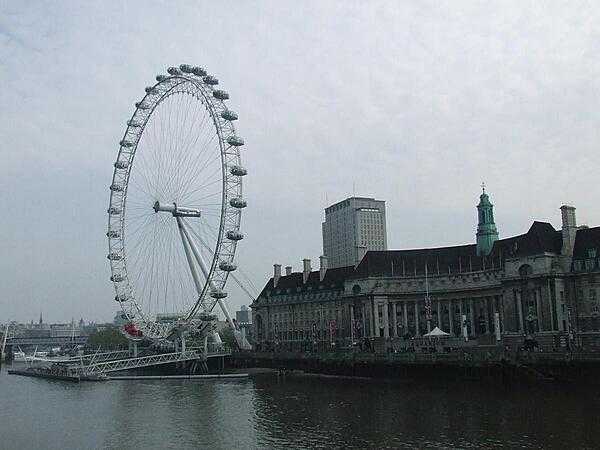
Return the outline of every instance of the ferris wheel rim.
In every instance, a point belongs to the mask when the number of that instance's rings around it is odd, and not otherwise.
[[[202,291],[190,309],[186,313],[184,320],[189,322],[201,309],[211,311],[217,302],[213,300],[206,302],[210,286],[217,286],[216,291],[224,289],[230,270],[221,270],[221,266],[228,268],[235,267],[234,260],[238,239],[225,239],[225,232],[234,237],[243,236],[239,231],[241,223],[241,210],[245,203],[243,196],[241,170],[236,174],[233,168],[242,168],[239,147],[244,142],[237,136],[233,122],[238,117],[225,106],[224,100],[228,99],[228,94],[213,88],[214,84],[205,80],[211,76],[200,77],[189,73],[173,73],[169,70],[170,76],[161,75],[157,77],[157,83],[146,89],[146,93],[136,107],[127,124],[119,149],[113,172],[110,195],[108,225],[109,255],[111,274],[117,300],[128,320],[137,325],[142,333],[151,338],[166,338],[174,327],[161,324],[149,317],[135,298],[134,289],[127,270],[127,251],[125,222],[127,215],[127,197],[131,175],[139,145],[147,125],[159,105],[172,95],[180,93],[191,95],[205,107],[212,121],[218,138],[222,177],[221,204],[218,233],[208,275],[205,280]],[[227,120],[225,115],[229,112],[236,118]],[[120,181],[122,190],[115,188]],[[193,93],[185,89],[194,88]],[[119,216],[116,222],[113,215]]]

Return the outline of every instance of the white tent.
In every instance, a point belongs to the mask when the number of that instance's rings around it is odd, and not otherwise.
[[[445,337],[450,336],[450,334],[445,332],[438,327],[435,327],[432,331],[422,336],[425,337]]]

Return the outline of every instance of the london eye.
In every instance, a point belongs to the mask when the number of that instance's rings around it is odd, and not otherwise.
[[[237,244],[244,236],[240,230],[241,213],[246,204],[242,189],[242,179],[247,173],[240,156],[244,141],[236,132],[234,125],[239,116],[228,107],[229,93],[218,88],[219,80],[201,67],[184,64],[157,76],[155,83],[146,87],[145,92],[127,123],[114,164],[108,211],[108,257],[115,297],[128,324],[128,338],[171,339],[182,327],[202,329],[214,314],[217,304],[231,326],[235,328],[225,303],[228,294],[225,288],[229,274],[237,269],[235,258]]]

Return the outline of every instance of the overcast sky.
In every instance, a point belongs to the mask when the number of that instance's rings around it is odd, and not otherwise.
[[[186,63],[202,65],[218,77],[231,96],[230,106],[239,113],[238,131],[247,141],[242,153],[249,171],[244,188],[249,202],[241,225],[247,237],[239,247],[239,263],[259,288],[269,278],[274,261],[300,269],[302,257],[312,258],[315,269],[322,249],[321,228],[325,207],[354,193],[386,200],[390,249],[473,243],[481,181],[487,184],[501,238],[526,232],[533,220],[545,220],[560,228],[560,204],[575,204],[580,224],[600,225],[598,168],[600,137],[600,6],[595,2],[459,2],[289,1],[45,2],[0,0],[0,206],[0,321],[37,319],[41,310],[48,321],[78,319],[110,321],[116,311],[106,253],[106,213],[112,169],[124,127],[145,86],[169,66]],[[232,311],[249,302],[237,289],[229,299]]]

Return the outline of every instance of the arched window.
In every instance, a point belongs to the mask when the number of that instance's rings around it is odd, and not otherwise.
[[[522,278],[526,278],[531,275],[533,274],[533,270],[531,266],[529,264],[525,264],[521,266],[520,265],[519,271],[518,269],[519,274]]]

